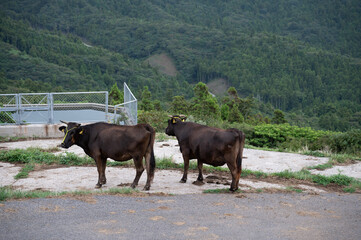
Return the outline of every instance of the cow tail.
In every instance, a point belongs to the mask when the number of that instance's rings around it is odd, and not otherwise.
[[[155,135],[155,131],[151,126],[147,124],[146,127],[146,129],[151,133],[150,142],[149,140],[148,150],[150,147],[151,152],[149,153],[151,154],[150,159],[150,174],[152,177],[153,178],[155,170],[156,164],[154,153],[154,149]]]
[[[238,171],[239,173],[242,169],[242,161],[243,151],[245,143],[245,134],[241,131],[239,131],[239,139],[240,143],[239,148],[237,159],[237,165]]]

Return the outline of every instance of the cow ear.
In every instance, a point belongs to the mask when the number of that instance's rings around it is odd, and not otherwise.
[[[81,135],[84,133],[84,128],[80,127],[82,128],[80,128],[78,133]]]
[[[66,127],[65,126],[61,126],[60,128],[59,126],[59,131],[64,132],[64,131]]]

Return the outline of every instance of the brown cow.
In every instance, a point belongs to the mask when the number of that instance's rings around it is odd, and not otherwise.
[[[147,181],[144,190],[149,190],[154,176],[155,166],[155,161],[153,149],[155,138],[155,131],[149,124],[140,124],[133,126],[123,126],[105,123],[101,122],[82,126],[78,123],[70,122],[69,123],[60,121],[68,125],[67,127],[63,126],[59,127],[59,130],[64,132],[65,135],[60,147],[68,148],[75,144],[81,147],[87,155],[94,159],[96,163],[98,172],[98,182],[95,188],[99,188],[106,183],[105,171],[107,158],[110,158],[116,161],[127,161],[133,158],[136,170],[136,175],[131,187],[134,188],[138,185],[138,182],[144,170],[143,163],[143,156],[145,159],[147,174]]]
[[[236,129],[230,129],[224,130],[206,126],[191,122],[185,122],[186,117],[175,115],[168,120],[168,126],[165,131],[167,135],[176,136],[183,156],[184,164],[184,173],[180,182],[185,183],[187,180],[187,175],[190,159],[197,159],[199,174],[197,180],[201,182],[203,181],[202,169],[203,163],[215,166],[220,166],[227,164],[232,176],[232,183],[230,189],[231,191],[235,191],[238,189],[239,181],[242,169],[242,157],[245,140],[245,135],[243,132]]]

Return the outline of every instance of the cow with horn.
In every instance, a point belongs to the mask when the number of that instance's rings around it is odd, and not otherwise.
[[[197,159],[199,173],[197,180],[199,182],[203,182],[203,178],[202,169],[203,163],[215,166],[220,166],[227,164],[232,176],[231,191],[235,191],[238,189],[239,181],[242,169],[242,158],[245,141],[245,134],[237,129],[219,129],[191,122],[185,122],[187,116],[181,115],[169,115],[168,126],[165,131],[166,134],[177,138],[184,161],[184,172],[180,182],[184,183],[186,182],[190,159]]]
[[[80,123],[60,121],[68,126],[59,127],[60,131],[64,132],[64,137],[60,146],[64,148],[68,148],[75,144],[81,147],[87,155],[95,160],[98,172],[98,181],[95,188],[100,188],[106,181],[105,171],[107,158],[110,158],[116,161],[125,161],[133,159],[136,170],[136,175],[131,187],[134,188],[138,185],[138,182],[144,170],[143,161],[143,157],[145,158],[145,162],[147,174],[147,181],[144,190],[149,190],[154,176],[155,166],[155,161],[153,148],[155,139],[155,131],[149,124],[140,124],[133,126],[123,126],[101,122],[85,125],[78,124]]]

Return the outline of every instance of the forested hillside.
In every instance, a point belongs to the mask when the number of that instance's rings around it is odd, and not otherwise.
[[[63,0],[3,0],[0,4],[0,50],[0,84],[2,93],[33,91],[52,91],[109,90],[114,83],[128,82],[139,98],[144,86],[148,86],[154,99],[161,100],[164,108],[176,95],[184,95],[187,99],[193,96],[192,86],[200,81],[206,83],[218,78],[224,78],[229,87],[234,86],[241,98],[254,97],[258,103],[252,111],[267,115],[277,108],[285,111],[290,122],[317,128],[342,131],[361,127],[361,72],[361,2],[356,0],[336,1],[295,1],[277,0],[273,1],[249,0],[172,0],[126,1],[92,0],[69,1]],[[146,60],[156,54],[165,54],[174,62],[177,72],[176,76],[164,74],[149,65]]]

